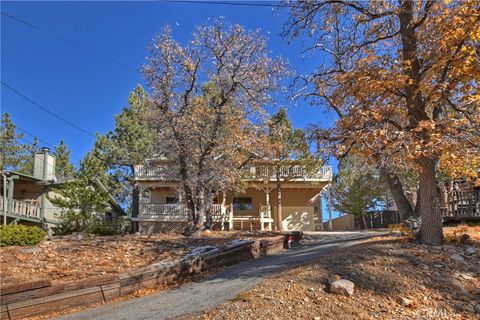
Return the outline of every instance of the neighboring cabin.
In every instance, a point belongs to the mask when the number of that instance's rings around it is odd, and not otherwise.
[[[228,190],[218,193],[214,199],[214,205],[211,209],[214,228],[224,230],[270,230],[276,225],[277,209],[276,178],[270,169],[274,163],[257,161],[245,168],[246,187],[244,193],[235,193]],[[166,173],[170,168],[167,162],[159,160],[149,160],[143,165],[135,165],[135,178],[139,191],[134,195],[132,212],[133,216],[132,220],[137,223],[137,227],[140,232],[146,233],[175,230],[182,230],[188,222],[188,211],[178,191],[178,182],[172,181]],[[308,173],[303,166],[293,164],[281,168],[281,179],[285,179],[282,185],[282,225],[284,230],[291,230],[312,231],[322,229],[322,193],[332,180],[332,170],[330,166],[325,166],[314,173]]]
[[[1,180],[0,214],[1,224],[15,224],[17,223],[31,225],[51,225],[55,223],[57,214],[61,212],[61,208],[52,204],[47,198],[55,195],[51,188],[59,186],[68,181],[57,181],[55,174],[55,156],[51,154],[49,148],[44,148],[34,154],[34,170],[33,175],[29,175],[9,170],[3,170]],[[123,209],[111,198],[110,204],[112,209],[105,215],[109,219],[113,219],[120,215],[125,215]]]

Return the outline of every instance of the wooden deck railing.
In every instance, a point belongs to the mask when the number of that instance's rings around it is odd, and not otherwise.
[[[445,207],[442,207],[442,217],[480,217],[480,190],[458,190],[452,192],[448,194],[447,202]]]
[[[331,181],[332,177],[332,166],[324,166],[314,172],[310,172],[303,166],[295,165],[293,166],[281,166],[279,174],[280,179],[288,179],[294,181],[302,180],[311,181]],[[168,181],[172,180],[172,175],[168,175],[168,167],[164,166],[142,165],[137,165],[135,168],[135,176],[137,180],[151,180]],[[244,168],[245,178],[248,180],[265,180],[276,181],[277,176],[272,166],[262,165],[264,166],[249,166]]]
[[[6,206],[7,214],[12,214],[22,216],[28,216],[26,217],[36,218],[40,219],[40,206],[30,204],[24,201],[12,199],[12,202],[10,206],[11,208],[9,211],[8,200]],[[4,204],[3,203],[4,201],[2,197],[0,197],[0,210],[3,213]]]
[[[278,177],[281,179],[288,179],[293,181],[298,180],[308,180],[331,181],[332,177],[332,166],[323,166],[318,170],[313,172],[309,172],[306,167],[299,165],[294,165],[292,166],[281,166],[278,172]],[[247,179],[258,180],[277,180],[277,174],[276,169],[272,166],[250,166],[244,168],[245,173]]]
[[[228,228],[232,230],[238,225],[237,229],[243,230],[252,229],[254,224],[257,223],[261,230],[271,230],[273,221],[272,214],[270,206],[260,206],[259,215],[253,216],[234,216],[233,213],[232,208],[219,204],[213,204],[210,210],[213,223],[220,223],[221,230]],[[158,221],[169,222],[188,221],[188,208],[183,204],[168,204],[142,203],[140,206],[140,213],[139,217],[135,218],[138,221]]]

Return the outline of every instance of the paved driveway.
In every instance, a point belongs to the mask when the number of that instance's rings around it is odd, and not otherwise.
[[[384,231],[366,231],[362,232],[316,232],[306,233],[304,245],[295,247],[288,251],[275,254],[261,259],[247,261],[227,268],[223,271],[205,278],[198,282],[185,285],[178,288],[144,297],[116,303],[112,303],[59,318],[60,319],[100,319],[105,320],[110,319],[114,320],[141,319],[170,319],[177,316],[190,313],[195,313],[212,308],[228,300],[232,299],[241,292],[252,288],[268,276],[286,269],[312,261],[332,251],[355,244],[369,237],[385,234]]]

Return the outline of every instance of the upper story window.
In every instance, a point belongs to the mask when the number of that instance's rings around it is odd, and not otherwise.
[[[233,200],[233,206],[234,210],[251,210],[253,209],[253,205],[252,198],[250,197],[234,197]]]

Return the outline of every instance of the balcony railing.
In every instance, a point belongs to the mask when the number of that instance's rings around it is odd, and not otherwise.
[[[8,214],[12,214],[21,216],[25,216],[33,218],[37,218],[40,219],[40,206],[35,205],[22,201],[13,199],[11,201],[10,208],[9,209],[8,202],[8,200],[6,205],[7,213]],[[1,210],[3,213],[4,203],[3,197],[0,197],[0,212]]]
[[[279,171],[279,176],[281,180],[302,181],[331,181],[332,177],[332,166],[324,166],[314,172],[307,170],[304,166],[298,165],[294,165],[292,166],[282,166]],[[170,181],[172,180],[171,175],[167,174],[168,167],[160,166],[136,165],[135,168],[135,176],[137,180],[149,180]],[[277,175],[273,166],[249,166],[244,168],[245,178],[248,180],[256,181],[261,180],[276,181]]]
[[[275,167],[271,166],[255,166],[245,167],[244,169],[247,180],[261,180],[276,181],[278,175],[279,179],[286,180],[297,181],[301,180],[310,181],[331,181],[332,177],[332,166],[324,166],[317,170],[312,172],[303,166],[297,165],[291,166],[281,166],[277,172]]]

